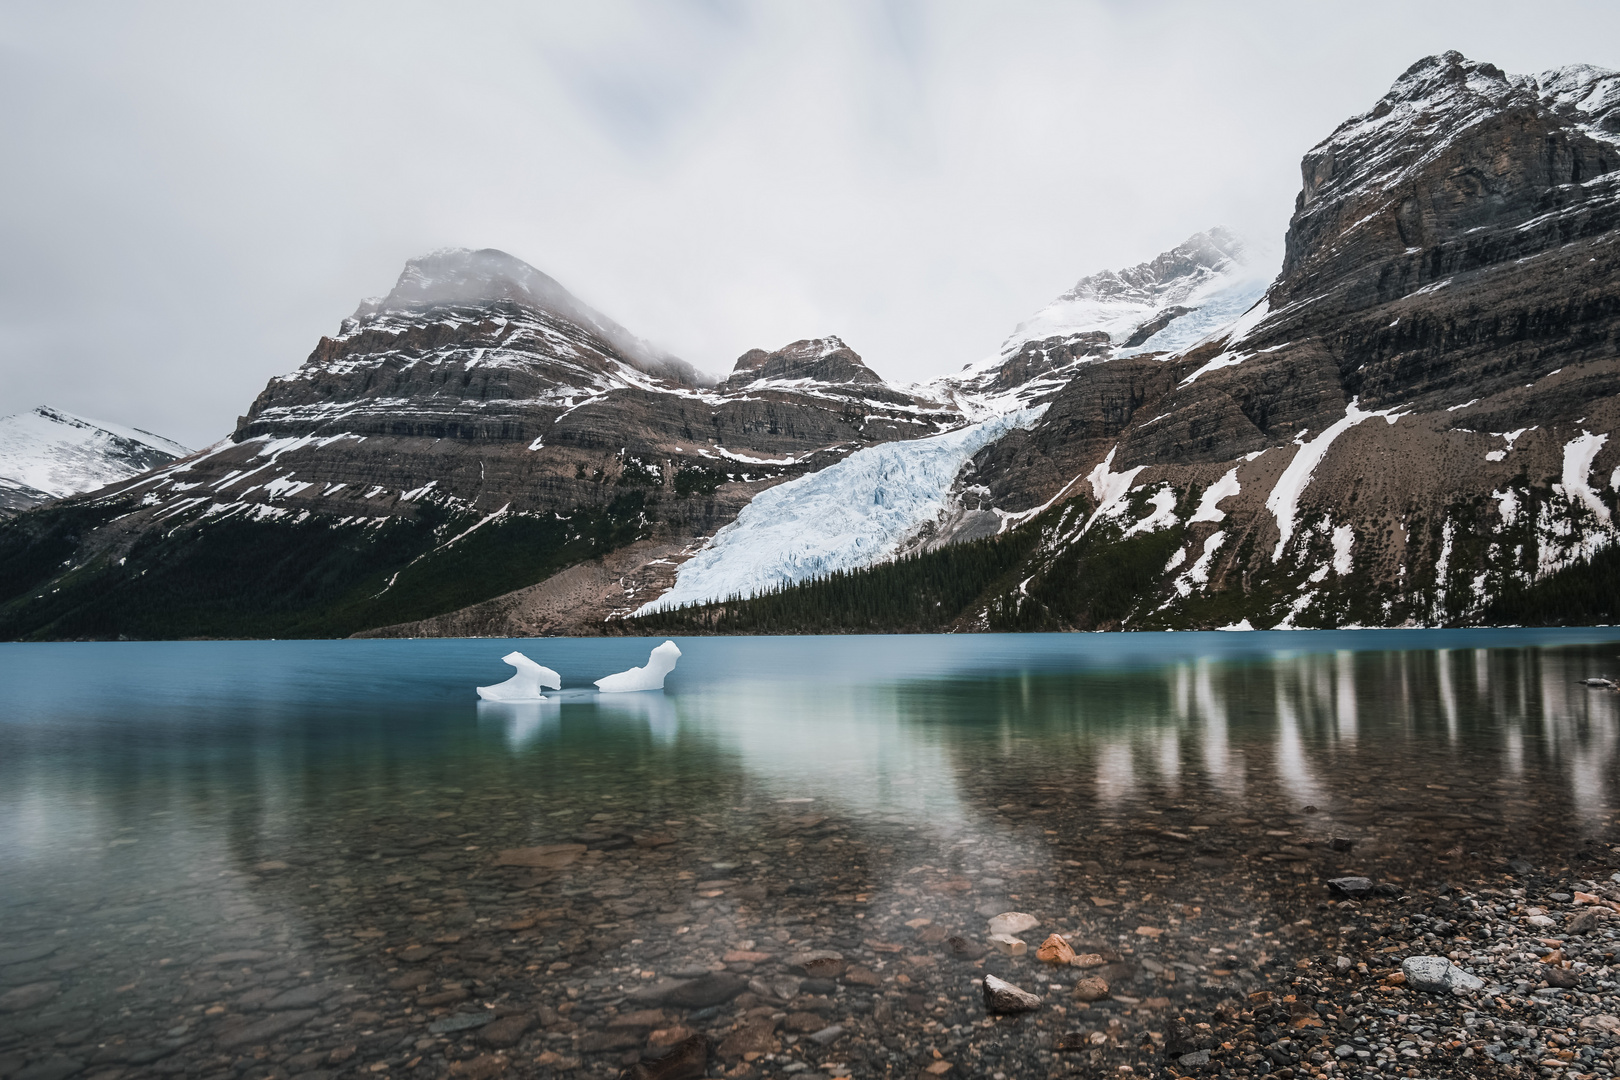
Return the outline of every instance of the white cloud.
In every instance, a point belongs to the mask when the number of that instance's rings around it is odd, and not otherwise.
[[[1298,157],[1346,116],[1368,107],[1415,58],[1451,47],[1519,72],[1579,61],[1620,67],[1620,10],[1609,4],[1368,3],[1355,8],[1273,3],[1004,3],[837,0],[807,4],[691,2],[233,6],[12,4],[0,33],[0,130],[9,162],[0,179],[0,414],[47,402],[203,445],[227,430],[270,375],[292,369],[362,296],[386,291],[406,257],[446,244],[499,247],[533,263],[630,328],[708,369],[723,372],[744,349],[837,332],[890,379],[924,378],[988,355],[1019,320],[1086,273],[1147,258],[1197,230],[1221,222],[1277,247],[1298,186]]]

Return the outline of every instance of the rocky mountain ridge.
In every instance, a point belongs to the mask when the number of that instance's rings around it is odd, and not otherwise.
[[[1174,351],[1186,347],[1235,319],[1263,294],[1267,279],[1252,262],[1243,241],[1228,229],[1219,227],[1195,235],[1151,260],[1120,270],[1105,270],[1082,278],[1077,284],[1019,325],[995,355],[929,385],[968,403],[1001,411],[1043,403],[1076,376],[1082,367],[1117,357]]]
[[[1449,53],[1415,63],[1380,101],[1307,152],[1280,274],[1258,282],[1235,236],[1213,229],[1136,268],[1090,275],[1021,326],[994,357],[922,387],[889,387],[837,337],[746,353],[717,386],[593,312],[544,275],[498,252],[440,252],[411,263],[388,298],[365,304],[293,374],[271,382],[226,445],[0,531],[0,630],[17,637],[152,633],[140,612],[160,601],[195,633],[515,634],[633,630],[623,617],[662,596],[716,598],[712,590],[672,588],[688,559],[714,582],[767,581],[790,587],[805,566],[858,570],[848,555],[786,558],[787,578],[736,575],[727,560],[751,559],[737,515],[766,489],[786,543],[820,551],[817,529],[835,527],[858,539],[893,483],[943,461],[931,436],[982,430],[943,502],[912,498],[902,540],[887,523],[870,559],[907,552],[924,561],[965,541],[1018,544],[973,563],[999,573],[948,624],[956,629],[1462,624],[1495,618],[1561,575],[1590,573],[1615,545],[1620,448],[1613,444],[1620,359],[1620,75],[1582,66],[1525,78]],[[236,614],[196,584],[258,575]],[[1019,423],[983,428],[1018,410]]]
[[[351,632],[393,617],[420,617],[527,586],[580,562],[613,553],[625,569],[584,603],[575,596],[547,627],[571,629],[632,608],[668,586],[673,567],[766,487],[823,467],[867,446],[952,430],[967,421],[956,403],[885,383],[837,338],[797,342],[771,353],[747,353],[726,385],[713,386],[682,361],[655,350],[573,297],[552,279],[502,252],[441,251],[410,262],[387,297],[366,302],[294,372],[271,380],[226,442],[105,492],[50,519],[25,522],[12,537],[17,552],[57,548],[81,580],[117,581],[133,595],[153,588],[136,569],[148,547],[165,550],[158,576],[208,608],[201,574],[220,559],[250,564],[252,547],[286,548],[286,625],[272,632]],[[50,624],[101,637],[121,624],[86,587],[81,604],[50,600]],[[72,590],[12,597],[24,607]],[[231,619],[208,615],[208,632],[227,630]],[[73,514],[93,524],[61,525]]]
[[[1620,76],[1584,66],[1523,78],[1451,53],[1414,64],[1379,103],[1306,153],[1283,268],[1263,300],[1219,336],[1167,359],[1120,358],[1088,368],[1055,396],[1041,424],[986,449],[974,463],[971,494],[1013,523],[1073,500],[1030,567],[1025,623],[1041,625],[1422,625],[1477,620],[1494,603],[1612,546],[1620,409],[1620,132],[1615,109]],[[1137,602],[1104,618],[1090,614],[1073,577],[1096,573],[1131,550],[1160,566],[1141,569]]]

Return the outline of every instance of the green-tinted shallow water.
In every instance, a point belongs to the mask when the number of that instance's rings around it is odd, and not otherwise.
[[[966,1054],[963,1031],[982,1018],[970,980],[987,969],[1040,985],[1030,959],[938,956],[945,932],[984,942],[984,912],[1029,910],[1049,929],[1161,954],[1193,969],[1162,985],[1135,966],[1114,976],[1125,1000],[1241,990],[1294,948],[1271,932],[1311,910],[1325,877],[1353,871],[1404,883],[1501,873],[1510,856],[1549,866],[1603,856],[1614,832],[1618,697],[1576,684],[1589,675],[1620,674],[1615,632],[1591,630],[689,640],[664,693],[598,697],[589,681],[644,661],[650,640],[540,641],[516,645],[563,674],[567,690],[551,703],[480,705],[472,687],[505,679],[506,641],[3,645],[0,659],[0,996],[0,1077],[53,1080],[76,1074],[275,1077],[366,1068],[425,1078],[492,1051],[517,1073],[612,1072],[677,1027],[723,1035],[761,1001],[845,1027],[826,1046],[782,1028],[753,1068],[884,1074],[906,1053],[884,1042],[896,1007],[918,1011],[908,1034]],[[705,968],[757,983],[710,1008],[671,1006],[642,1026],[614,1023],[644,1005],[629,994]],[[833,949],[873,978],[797,987],[794,954]],[[513,1016],[511,1042],[439,1030],[447,1016]],[[999,1069],[1043,1068],[1045,1048],[1002,1046]],[[583,846],[535,857],[500,854],[561,843]],[[1168,930],[1150,942],[1131,935],[1145,922]]]

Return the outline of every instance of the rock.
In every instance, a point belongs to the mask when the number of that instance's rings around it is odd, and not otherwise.
[[[55,1055],[32,1063],[11,1074],[10,1080],[65,1080],[82,1072],[85,1067],[84,1062],[63,1056]]]
[[[735,1059],[750,1053],[772,1053],[778,1045],[775,1034],[776,1021],[767,1016],[748,1020],[730,1033],[720,1043],[717,1052],[722,1058]]]
[[[677,1024],[666,1028],[655,1029],[649,1033],[647,1041],[649,1046],[657,1048],[668,1048],[689,1038],[695,1033],[691,1028],[684,1025]]]
[[[1103,966],[1109,962],[1102,954],[1088,952],[1076,955],[1071,961],[1071,966],[1083,969],[1088,969]]]
[[[992,1014],[1015,1014],[1037,1010],[1041,1006],[1041,1000],[1039,996],[1029,993],[994,975],[986,974],[983,980],[983,995],[987,1011]]]
[[[1437,956],[1412,956],[1402,962],[1402,973],[1405,977],[1406,985],[1415,990],[1427,992],[1461,991],[1465,992],[1479,989],[1484,986],[1484,981],[1457,967],[1448,958]]]
[[[449,1034],[482,1027],[493,1022],[496,1018],[494,1012],[486,1012],[454,1014],[436,1019],[428,1025],[427,1030],[433,1034]]]
[[[833,1024],[816,1031],[808,1036],[811,1040],[823,1046],[830,1045],[843,1035],[845,1030],[841,1025]]]
[[[13,1013],[35,1008],[56,997],[60,991],[59,983],[52,982],[37,982],[19,986],[0,995],[0,1013]]]
[[[478,1034],[479,1039],[486,1044],[498,1048],[506,1048],[516,1045],[535,1023],[535,1018],[528,1014],[518,1014],[497,1019],[483,1027]]]
[[[265,1003],[264,1008],[269,1011],[276,1011],[314,1007],[338,992],[339,987],[327,984],[314,984],[284,991]]]
[[[846,963],[842,954],[831,951],[797,953],[788,960],[790,966],[802,968],[811,978],[834,979],[845,971]]]
[[[975,960],[985,955],[987,950],[976,942],[963,936],[952,936],[947,938],[944,944],[950,955],[960,959]]]
[[[1208,1050],[1201,1049],[1180,1055],[1176,1060],[1182,1068],[1198,1068],[1209,1064],[1210,1054]]]
[[[439,992],[420,996],[417,1000],[417,1005],[424,1008],[436,1008],[467,999],[470,995],[469,991],[461,987],[451,987]]]
[[[558,869],[574,864],[588,849],[586,844],[566,843],[532,847],[501,850],[497,856],[496,865],[545,869]]]
[[[662,980],[652,986],[642,988],[631,995],[632,1000],[646,1004],[668,1004],[690,1009],[699,1009],[721,1004],[735,997],[747,988],[748,980],[731,972],[719,972],[688,980]]]
[[[576,1049],[585,1053],[596,1053],[631,1049],[639,1047],[644,1043],[644,1037],[640,1030],[627,1028],[610,1028],[583,1033],[579,1039]]]
[[[1073,989],[1072,996],[1077,1000],[1083,1002],[1091,1002],[1101,1000],[1108,997],[1110,990],[1109,984],[1103,978],[1096,976],[1087,976],[1078,980]]]
[[[1515,858],[1510,860],[1507,865],[1509,870],[1516,875],[1523,877],[1531,875],[1535,869],[1534,864],[1523,858]]]
[[[508,1065],[508,1058],[499,1054],[482,1054],[470,1059],[454,1062],[449,1069],[450,1075],[458,1080],[491,1080],[505,1071]]]
[[[1039,920],[1030,914],[1019,912],[1001,912],[988,920],[988,933],[993,936],[1002,935],[1013,937],[1039,926]]]
[[[644,1059],[621,1074],[622,1080],[696,1080],[706,1074],[709,1052],[709,1039],[700,1033],[691,1035],[672,1046],[667,1053],[656,1058]]]
[[[654,1028],[664,1026],[670,1019],[669,1014],[660,1009],[643,1009],[620,1014],[609,1022],[608,1027],[627,1027]]]
[[[1350,899],[1357,899],[1365,897],[1371,894],[1375,884],[1370,878],[1358,876],[1351,876],[1330,879],[1327,883],[1331,890]]]
[[[844,974],[843,979],[846,984],[874,987],[881,985],[881,979],[873,970],[863,966],[857,965],[849,968]]]
[[[59,943],[46,941],[0,951],[0,968],[35,961],[52,955],[59,947]]]
[[[1583,1017],[1577,1025],[1580,1029],[1601,1031],[1612,1035],[1620,1033],[1620,1017],[1612,1015],[1600,1013]]]
[[[1036,954],[1037,959],[1042,962],[1058,966],[1069,966],[1077,956],[1066,940],[1056,933],[1050,935],[1038,948]]]
[[[782,1021],[782,1026],[789,1032],[804,1034],[819,1030],[824,1027],[826,1023],[823,1017],[815,1013],[802,1011],[796,1011],[788,1014]]]
[[[632,841],[637,848],[654,849],[671,844],[676,843],[676,838],[667,834],[645,834],[632,836]]]
[[[407,963],[420,963],[436,955],[438,950],[430,946],[424,945],[417,945],[406,948],[397,954],[399,959]]]
[[[428,971],[419,969],[415,970],[408,969],[386,980],[385,984],[389,989],[397,991],[417,990],[426,987],[431,981],[431,975]]]
[[[276,1036],[300,1027],[318,1014],[316,1010],[305,1010],[280,1012],[258,1022],[221,1033],[216,1043],[222,1050],[266,1044]]]
[[[1545,977],[1550,987],[1569,989],[1577,989],[1580,985],[1580,978],[1578,973],[1571,969],[1550,968]]]
[[[273,958],[273,954],[262,950],[249,949],[229,951],[212,955],[203,960],[202,963],[212,965],[226,964],[230,965],[259,963]]]
[[[1027,945],[1023,940],[1004,934],[992,934],[988,939],[990,946],[1007,956],[1021,956],[1027,954]]]

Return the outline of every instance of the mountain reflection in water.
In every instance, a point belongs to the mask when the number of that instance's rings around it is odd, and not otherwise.
[[[825,948],[872,976],[808,991],[808,1011],[848,1029],[832,1049],[785,1043],[818,1060],[877,1059],[883,1010],[924,994],[945,1026],[982,1020],[969,979],[985,971],[1057,986],[1072,976],[1031,972],[1028,959],[938,954],[948,933],[983,945],[987,912],[1026,910],[1051,929],[1113,949],[1116,993],[1241,993],[1293,954],[1349,946],[1301,937],[1331,877],[1352,872],[1407,885],[1500,875],[1515,856],[1549,867],[1594,858],[1614,836],[1617,695],[1578,682],[1620,668],[1609,631],[1476,632],[685,640],[666,693],[599,695],[579,687],[645,658],[648,641],[534,641],[515,646],[562,673],[570,689],[536,703],[478,703],[472,687],[499,679],[506,641],[0,645],[0,992],[32,987],[0,1021],[0,1064],[177,1062],[176,1071],[272,1078],[331,1066],[334,1049],[430,1075],[496,1044],[427,1027],[481,1003],[516,1021],[510,1053],[604,1069],[647,1049],[648,1031],[610,1024],[636,1006],[627,995],[669,976],[724,969],[759,985],[691,1016],[667,1005],[658,1023],[726,1035],[746,1010],[796,978],[791,954]]]

